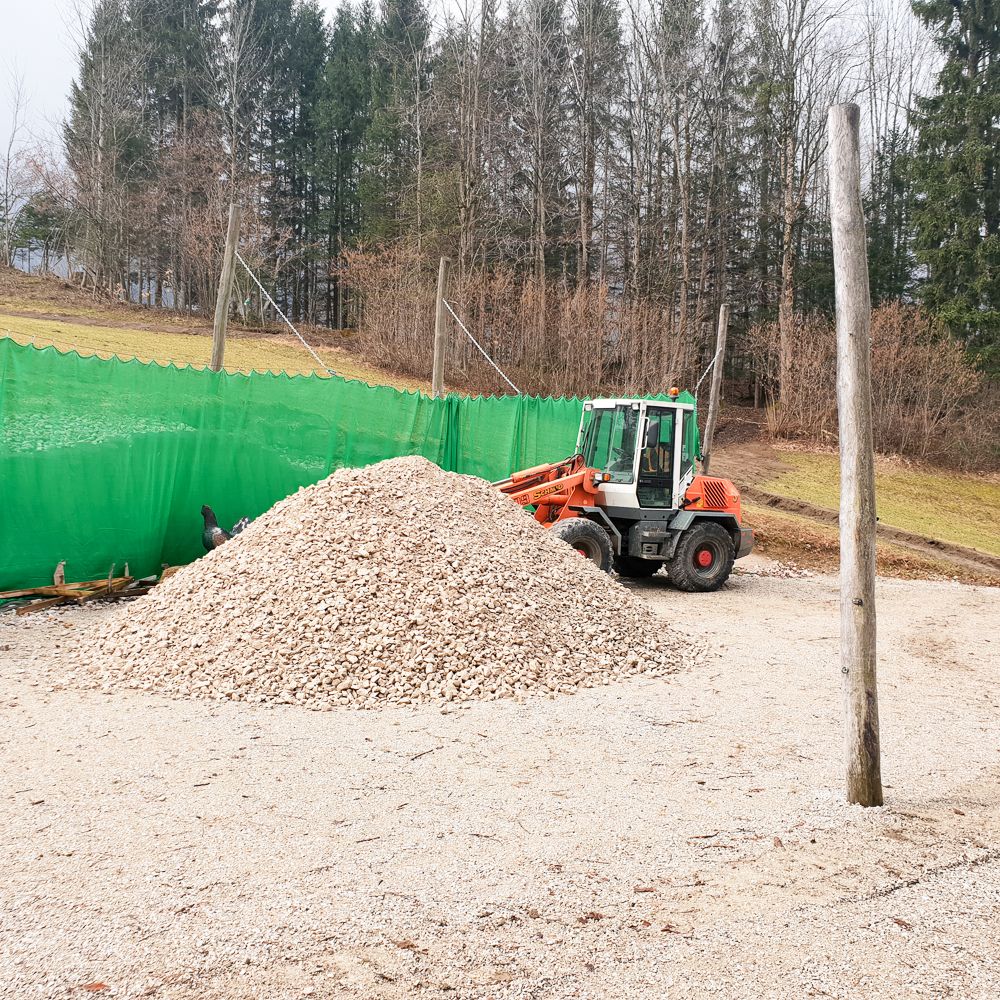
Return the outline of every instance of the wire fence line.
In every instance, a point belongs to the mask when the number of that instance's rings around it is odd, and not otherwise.
[[[258,279],[253,271],[242,257],[237,248],[235,252],[236,258],[278,314],[320,366],[331,375],[339,377],[339,373],[329,367],[300,333],[288,317],[284,313]]]
[[[712,359],[697,382],[692,394],[697,400],[698,391],[702,383],[717,362],[722,349],[722,345],[717,349]]]
[[[507,376],[487,352],[479,343],[467,328],[450,304],[446,299],[442,299],[443,303],[458,325],[483,356],[509,386],[513,389],[515,394],[521,395],[520,391],[517,387]]]

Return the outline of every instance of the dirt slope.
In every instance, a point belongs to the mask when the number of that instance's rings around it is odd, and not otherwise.
[[[946,560],[956,565],[978,573],[994,575],[1000,578],[1000,557],[971,548],[896,528],[890,525],[878,524],[877,529],[878,537],[924,555]],[[794,513],[821,523],[835,525],[839,522],[838,512],[809,502],[777,495],[752,487],[742,487],[742,495],[751,503],[789,513]]]
[[[949,499],[957,484],[981,520],[992,526],[1000,517],[993,476],[984,482],[980,477],[913,465],[901,461],[877,456],[879,513],[888,502],[894,522],[881,521],[878,526],[880,572],[890,575],[954,578],[967,582],[1000,585],[1000,555],[906,527],[926,523],[928,510],[935,510],[934,497]],[[835,572],[838,563],[837,510],[798,494],[806,487],[795,474],[795,463],[807,458],[821,465],[824,498],[830,493],[828,479],[836,483],[838,472],[835,452],[810,453],[799,449],[777,447],[769,441],[747,436],[717,448],[711,472],[730,478],[738,484],[746,504],[750,524],[762,528],[763,553],[812,568]],[[908,521],[906,503],[892,503],[895,491],[902,493],[916,467],[927,485],[920,510],[914,510]],[[952,513],[950,509],[940,514],[942,534],[946,532]],[[746,419],[737,420],[737,430],[745,427]],[[782,492],[782,483],[788,481],[787,492]]]

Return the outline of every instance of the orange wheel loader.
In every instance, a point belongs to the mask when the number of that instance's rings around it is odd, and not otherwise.
[[[689,445],[697,436],[684,431],[686,423],[695,420],[694,404],[677,400],[678,391],[671,389],[669,402],[637,399],[601,399],[585,402],[574,456],[518,472],[494,485],[518,504],[534,508],[534,518],[604,570],[634,578],[651,576],[664,565],[673,584],[686,591],[714,591],[728,579],[735,560],[751,553],[753,533],[741,523],[740,493],[729,480],[697,474]]]

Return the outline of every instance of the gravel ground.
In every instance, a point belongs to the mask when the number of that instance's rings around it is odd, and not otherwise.
[[[124,689],[108,695],[68,686],[62,653],[73,630],[90,628],[107,610],[85,609],[20,620],[0,618],[0,997],[299,998],[491,998],[996,997],[1000,992],[1000,610],[996,591],[953,584],[885,580],[879,588],[884,809],[861,810],[842,801],[836,582],[827,576],[793,579],[743,572],[717,595],[682,595],[659,578],[632,587],[650,608],[651,629],[666,619],[712,650],[703,665],[665,679],[640,678],[574,695],[472,704],[444,715],[434,706],[312,712],[299,707],[184,701]]]

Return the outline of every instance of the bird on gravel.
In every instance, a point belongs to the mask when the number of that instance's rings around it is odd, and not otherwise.
[[[201,509],[204,522],[204,528],[202,534],[202,540],[204,548],[209,551],[219,547],[234,536],[242,532],[249,524],[251,519],[247,517],[241,518],[228,532],[219,526],[214,512],[210,506],[204,505]]]

